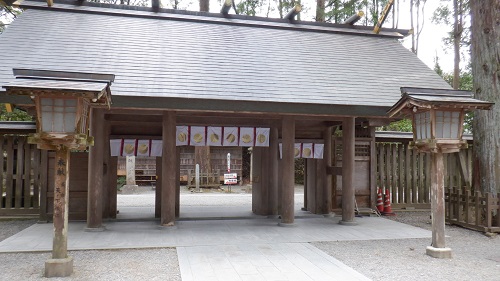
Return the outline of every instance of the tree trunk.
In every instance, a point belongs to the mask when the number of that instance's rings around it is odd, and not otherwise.
[[[461,30],[461,22],[459,22],[459,14],[458,1],[460,0],[454,0],[453,2],[454,16],[454,32],[453,36],[454,46],[454,62],[453,85],[453,89],[458,90],[460,86],[459,79],[460,81],[460,52]]]
[[[475,169],[474,182],[481,185],[475,187],[484,192],[498,193],[500,189],[500,125],[500,81],[500,27],[498,24],[500,21],[500,2],[497,0],[486,0],[482,1],[471,1],[472,29],[472,41],[471,52],[473,81],[475,98],[492,102],[496,102],[490,111],[476,111],[473,125],[474,137],[474,159]]]
[[[325,0],[317,0],[316,15],[316,21],[319,22],[325,22]]]
[[[200,11],[203,12],[208,12],[209,10],[209,0],[201,0],[199,1],[200,7]]]

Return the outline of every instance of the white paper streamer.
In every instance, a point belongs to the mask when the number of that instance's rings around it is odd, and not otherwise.
[[[222,134],[222,127],[207,127],[207,145],[210,146],[221,146],[223,137]]]
[[[323,159],[324,144],[314,144],[314,158],[317,159]]]
[[[151,147],[151,151],[150,156],[154,157],[158,157],[162,156],[162,140],[152,140]]]
[[[179,146],[188,145],[189,137],[189,135],[188,126],[176,126],[176,145]]]
[[[122,156],[135,156],[136,148],[135,149],[136,141],[135,139],[124,139],[123,141],[123,145]]]
[[[150,141],[148,140],[138,140],[137,155],[139,157],[149,157],[150,149]]]
[[[224,133],[223,142],[223,146],[238,146],[238,136],[239,138],[238,131],[238,127],[224,127]]]
[[[313,144],[311,143],[303,143],[302,146],[302,158],[312,158],[314,157],[313,152]]]
[[[196,126],[191,126],[190,129],[190,145],[195,146],[205,146],[206,144],[206,127]]]
[[[255,129],[252,127],[241,127],[240,130],[239,146],[244,147],[252,147],[254,144],[255,137],[254,132],[255,134]]]
[[[255,146],[262,147],[268,147],[269,145],[270,128],[256,128],[255,145]]]
[[[110,150],[111,156],[120,156],[121,154],[121,149],[122,139],[114,139],[110,140]]]
[[[301,143],[295,143],[294,146],[294,158],[300,158],[301,156],[302,151],[301,150]]]

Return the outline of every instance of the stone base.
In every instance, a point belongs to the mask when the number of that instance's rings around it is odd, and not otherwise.
[[[158,229],[163,230],[169,230],[178,229],[178,228],[175,224],[174,222],[172,222],[162,225],[158,225]]]
[[[44,276],[48,278],[55,277],[66,277],[70,276],[73,272],[73,258],[71,257],[66,257],[68,258],[60,259],[50,259],[45,262],[45,272]]]
[[[296,224],[294,223],[285,223],[282,222],[278,223],[278,226],[283,227],[296,227]]]
[[[447,259],[451,259],[452,257],[452,253],[451,248],[436,248],[431,246],[427,246],[426,250],[426,254],[432,257],[436,258]]]
[[[86,232],[102,232],[106,230],[105,226],[102,226],[93,228],[86,227],[84,230]]]
[[[334,218],[335,217],[335,213],[330,213],[328,214],[323,214],[323,217],[328,218]]]
[[[121,194],[135,194],[139,192],[139,186],[137,185],[124,185],[120,190]]]
[[[351,226],[355,226],[359,224],[358,223],[354,221],[346,221],[340,220],[339,223],[341,225]]]

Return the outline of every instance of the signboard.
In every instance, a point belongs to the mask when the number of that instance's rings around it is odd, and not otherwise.
[[[227,173],[229,174],[224,174],[224,184],[227,185],[237,184],[237,173]]]

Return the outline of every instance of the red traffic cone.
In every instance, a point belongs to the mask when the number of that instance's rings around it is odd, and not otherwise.
[[[387,216],[395,216],[396,214],[392,212],[391,203],[391,198],[390,193],[388,189],[386,189],[385,196],[385,200],[384,209],[382,213],[382,215]]]
[[[377,203],[376,205],[379,212],[382,213],[384,212],[384,204],[382,196],[382,190],[379,188],[377,188],[377,194],[378,192],[377,199]]]

